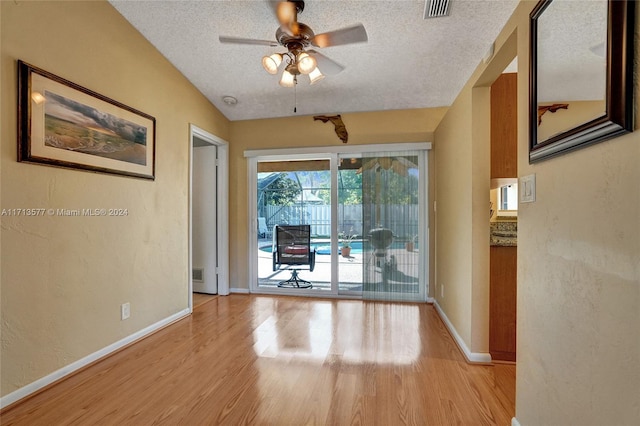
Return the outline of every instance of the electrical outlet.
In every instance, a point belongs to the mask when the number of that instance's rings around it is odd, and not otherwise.
[[[121,305],[121,320],[125,320],[129,318],[130,316],[130,303],[128,302]]]
[[[441,298],[444,298],[444,284],[441,283],[440,286],[441,294]]]

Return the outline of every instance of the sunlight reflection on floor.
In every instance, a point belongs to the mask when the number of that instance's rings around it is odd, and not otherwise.
[[[324,362],[329,356],[340,356],[343,361],[357,363],[377,363],[410,364],[417,359],[421,351],[419,310],[417,306],[342,300],[338,301],[314,302],[308,312],[298,310],[292,311],[286,308],[287,302],[268,298],[262,299],[258,298],[255,303],[260,304],[259,311],[269,313],[267,317],[254,318],[254,350],[259,357],[289,357]]]

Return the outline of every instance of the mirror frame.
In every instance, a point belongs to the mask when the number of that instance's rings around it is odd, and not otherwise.
[[[633,131],[633,73],[635,0],[608,0],[607,32],[606,107],[605,114],[583,124],[574,127],[541,142],[537,142],[538,113],[537,90],[537,20],[553,0],[540,0],[530,14],[530,62],[529,97],[530,101],[529,122],[530,126],[529,153],[529,163],[533,163],[553,157]]]

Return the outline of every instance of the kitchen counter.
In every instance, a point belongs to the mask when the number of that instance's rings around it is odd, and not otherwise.
[[[517,246],[517,221],[499,221],[490,223],[490,246]]]

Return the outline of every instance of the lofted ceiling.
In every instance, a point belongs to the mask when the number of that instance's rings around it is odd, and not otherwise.
[[[450,0],[449,16],[424,19],[425,0],[346,1],[308,0],[298,20],[308,25],[318,34],[361,23],[365,26],[369,42],[316,49],[345,67],[343,71],[312,85],[302,77],[295,89],[282,87],[278,84],[282,68],[277,75],[267,74],[260,63],[263,56],[286,50],[282,47],[224,44],[220,43],[219,36],[274,40],[278,23],[269,0],[201,1],[132,1],[110,0],[111,4],[178,69],[231,121],[317,114],[329,114],[449,106],[485,55],[517,5],[518,0]],[[222,99],[226,96],[237,98],[237,105],[227,105]]]

